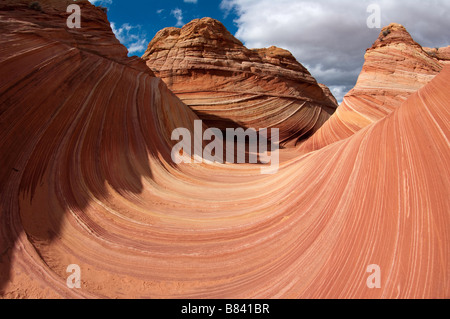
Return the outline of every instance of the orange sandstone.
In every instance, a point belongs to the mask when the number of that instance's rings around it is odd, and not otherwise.
[[[433,80],[429,79],[439,68],[433,63],[422,74],[419,67],[417,79],[432,80],[416,92],[409,92],[413,76],[405,71],[393,75],[393,83],[387,72],[380,71],[386,90],[399,83],[399,91],[410,95],[378,121],[369,123],[347,138],[322,149],[300,156],[292,149],[281,149],[281,168],[276,175],[260,175],[260,165],[241,164],[174,164],[170,158],[170,134],[176,126],[192,129],[193,121],[199,117],[151,73],[141,60],[128,57],[112,33],[105,15],[87,2],[79,2],[88,17],[89,30],[67,30],[64,26],[66,16],[55,3],[44,3],[44,11],[38,15],[28,9],[25,0],[0,4],[0,150],[0,294],[2,298],[362,298],[450,298],[450,230],[450,195],[449,98],[450,67],[446,67]],[[69,289],[66,284],[68,264],[78,264],[81,269],[81,289]],[[368,289],[366,268],[372,264],[381,266],[381,289]],[[383,105],[387,110],[395,99],[391,95]]]
[[[224,129],[229,127],[260,128],[279,128],[282,144],[303,139],[317,131],[336,109],[337,103],[329,90],[325,92],[307,70],[288,51],[275,47],[249,50],[227,30],[219,21],[209,18],[192,20],[182,28],[167,28],[160,31],[149,44],[146,52],[143,57],[147,64],[168,86],[181,100],[194,110],[199,117],[209,126]]]
[[[437,59],[431,56],[417,43],[413,39],[403,26],[393,23],[381,30],[379,37],[370,49],[366,52],[364,65],[355,87],[345,96],[343,102],[325,125],[311,138],[300,146],[300,152],[305,153],[318,149],[348,137],[363,128],[383,118],[399,107],[403,103],[415,92],[426,84],[442,70],[442,66]]]

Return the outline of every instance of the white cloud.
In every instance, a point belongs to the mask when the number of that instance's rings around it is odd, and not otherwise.
[[[141,52],[146,50],[148,43],[146,39],[143,39],[132,43],[128,46],[128,50],[130,54],[136,53],[137,52]]]
[[[235,21],[238,27],[236,35],[249,49],[274,45],[290,50],[300,63],[304,64],[319,81],[329,86],[333,93],[340,95],[353,87],[363,64],[365,51],[378,37],[380,29],[368,29],[367,18],[371,15],[367,11],[368,4],[377,3],[381,9],[381,26],[394,22],[403,24],[417,42],[424,46],[433,47],[450,45],[450,39],[448,35],[450,28],[450,0],[426,0],[422,1],[400,0],[323,0],[319,1],[305,0],[222,0],[221,7],[227,16],[233,9],[238,17]]]
[[[339,103],[341,103],[345,95],[348,93],[349,89],[347,86],[343,86],[335,85],[336,86],[331,86],[331,88],[330,89],[333,95]]]
[[[183,18],[183,13],[181,9],[177,8],[171,11],[171,14],[175,17],[177,21],[176,26],[179,27],[183,26],[184,25]]]
[[[145,51],[148,43],[146,38],[146,34],[141,31],[141,26],[137,25],[138,26],[133,26],[127,23],[122,24],[120,27],[116,27],[115,23],[111,21],[111,27],[116,37],[122,44],[126,46],[130,54]]]
[[[156,11],[158,13],[156,14],[160,14],[164,12],[164,9],[160,9]]]
[[[186,3],[188,3],[197,4],[198,0],[182,0]]]
[[[112,0],[89,0],[90,3],[93,4],[103,5],[112,4]]]

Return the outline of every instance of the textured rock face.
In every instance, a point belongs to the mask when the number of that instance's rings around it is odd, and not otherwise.
[[[40,1],[41,11],[29,9],[28,1],[9,1],[0,3],[0,144],[1,163],[0,178],[0,296],[9,298],[74,297],[106,296],[98,286],[108,276],[94,280],[94,285],[81,294],[67,289],[64,279],[67,265],[82,261],[64,249],[88,252],[97,245],[88,238],[99,238],[97,232],[108,232],[107,237],[118,235],[110,228],[90,223],[103,218],[100,211],[113,213],[115,204],[103,206],[105,199],[114,194],[121,194],[134,203],[133,196],[143,190],[145,182],[141,179],[152,175],[149,159],[159,157],[157,150],[171,149],[170,133],[177,127],[191,128],[198,117],[171,93],[160,79],[156,78],[140,58],[127,58],[127,51],[114,36],[104,12],[85,1],[76,2],[82,8],[82,29],[68,29],[66,25],[68,1]],[[128,220],[127,213],[134,214],[132,210],[120,212],[110,226],[124,219]],[[65,239],[75,240],[77,245],[68,244]],[[99,273],[93,267],[89,277]],[[92,234],[81,240],[81,233]],[[178,115],[175,123],[168,117]]]
[[[363,128],[381,119],[399,107],[408,97],[426,84],[442,70],[442,64],[434,57],[430,55],[417,43],[413,39],[403,26],[394,23],[382,29],[379,37],[365,55],[365,63],[355,87],[345,97],[342,103],[327,123],[310,139],[299,148],[303,153],[318,149],[335,142],[346,138]]]
[[[276,175],[260,175],[260,165],[174,164],[170,158],[170,132],[176,127],[192,128],[196,115],[138,60],[128,57],[115,39],[101,10],[83,2],[87,29],[67,30],[64,26],[66,14],[56,4],[37,15],[25,6],[0,4],[0,174],[0,296],[4,298],[86,297],[157,298],[449,298],[450,232],[450,203],[449,92],[450,70],[449,66],[388,116],[360,130],[349,138],[304,156],[298,156],[294,149],[280,149],[281,167]],[[69,289],[66,284],[70,263],[81,267],[81,289]],[[373,264],[381,266],[381,289],[369,289],[367,267]]]
[[[423,49],[427,52],[427,54],[435,58],[443,65],[450,64],[450,46],[446,46],[448,47],[436,48],[428,48],[424,47]]]
[[[168,84],[169,88],[184,102],[189,106],[210,126],[222,129],[239,126],[258,129],[275,127],[280,129],[281,142],[286,142],[306,137],[316,131],[329,117],[338,105],[329,90],[325,93],[308,71],[288,51],[274,47],[262,49],[249,50],[238,40],[231,35],[219,21],[209,18],[193,20],[182,28],[168,28],[159,32],[150,43],[143,58],[151,69]]]

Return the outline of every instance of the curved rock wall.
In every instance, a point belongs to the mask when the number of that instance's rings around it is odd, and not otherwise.
[[[128,57],[115,39],[101,10],[82,2],[83,9],[92,17],[90,31],[85,33],[64,29],[65,14],[47,9],[38,16],[20,4],[0,4],[0,155],[0,290],[2,298],[95,297],[131,298],[448,298],[450,294],[448,271],[450,254],[450,204],[449,91],[450,71],[448,67],[384,118],[361,129],[350,137],[320,150],[301,156],[292,149],[280,149],[280,171],[273,175],[260,175],[260,165],[241,164],[174,164],[170,158],[170,132],[176,127],[192,128],[196,115],[138,60]],[[81,267],[81,289],[69,289],[66,283],[70,263]],[[381,268],[381,289],[369,289],[367,266],[375,264]]]

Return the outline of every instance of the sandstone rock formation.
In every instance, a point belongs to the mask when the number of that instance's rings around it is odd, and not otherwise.
[[[379,37],[365,55],[365,63],[356,85],[344,98],[343,102],[327,123],[310,139],[300,147],[301,152],[306,153],[310,151],[319,149],[325,146],[346,138],[363,128],[381,119],[399,107],[408,97],[430,81],[442,70],[442,66],[436,58],[430,55],[417,43],[413,39],[403,26],[394,23],[382,29]]]
[[[276,127],[280,129],[280,135],[282,143],[307,137],[321,127],[337,107],[336,101],[327,88],[326,93],[306,69],[287,51],[276,47],[249,50],[226,29],[219,21],[209,18],[195,19],[182,28],[167,28],[157,33],[143,57],[147,64],[169,87],[180,99],[194,110],[198,116],[210,126],[222,129],[229,127],[262,128]]]
[[[260,175],[260,164],[174,164],[170,157],[170,133],[176,126],[191,129],[197,115],[169,90],[163,81],[153,75],[140,59],[129,58],[112,33],[104,13],[87,2],[79,1],[84,13],[82,30],[68,30],[64,24],[67,16],[63,3],[42,0],[43,11],[37,15],[22,0],[0,4],[0,207],[0,297],[5,298],[399,298],[450,298],[450,230],[450,203],[449,92],[450,67],[445,67],[441,73],[384,118],[325,148],[300,157],[293,148],[282,149],[280,171],[274,175]],[[81,268],[81,289],[67,288],[67,265],[76,264]],[[381,266],[381,289],[369,289],[367,267],[373,264]],[[385,82],[391,79],[383,73]]]
[[[436,48],[428,48],[424,47],[423,49],[427,52],[427,54],[435,58],[443,65],[450,64],[450,46],[446,46],[448,47]]]

